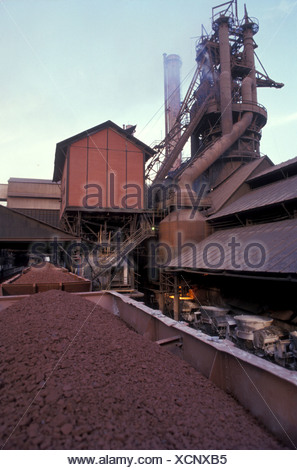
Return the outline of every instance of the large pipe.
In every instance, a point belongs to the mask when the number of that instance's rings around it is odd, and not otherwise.
[[[242,97],[243,102],[249,102],[253,101],[253,79],[249,76],[246,76],[242,82],[242,85],[241,89]]]
[[[164,83],[165,105],[165,129],[166,135],[170,131],[174,124],[175,124],[176,118],[179,112],[181,103],[180,82],[180,69],[182,64],[181,60],[179,56],[175,54],[171,54],[169,55],[163,54],[164,64]]]
[[[230,133],[233,125],[232,110],[231,76],[230,52],[229,35],[229,17],[222,17],[219,22],[219,42],[220,64],[221,71],[220,74],[220,94],[221,116],[221,120],[222,134],[225,135]]]
[[[179,187],[181,192],[182,202],[183,206],[191,206],[191,197],[189,193],[195,180],[205,171],[225,152],[242,136],[253,120],[253,112],[245,112],[242,117],[241,120],[234,124],[230,133],[226,134],[221,137],[196,160],[194,161],[192,165],[188,166],[182,174],[179,180]],[[248,102],[252,101],[252,92],[253,80],[251,77],[247,77],[243,80],[242,87],[242,96],[243,102],[248,101]]]
[[[245,62],[246,66],[250,68],[249,76],[252,80],[252,101],[257,103],[257,89],[256,78],[255,61],[254,46],[255,48],[253,36],[254,35],[253,28],[254,24],[248,17],[247,11],[245,7],[245,23],[243,26],[243,34],[244,54]]]
[[[179,183],[181,191],[184,197],[184,201],[187,202],[187,193],[189,189],[186,185],[192,186],[195,180],[205,171],[242,136],[251,123],[253,118],[253,112],[248,112],[244,113],[240,121],[233,125],[232,110],[231,85],[231,75],[230,52],[229,37],[228,18],[221,18],[219,24],[220,57],[221,69],[220,79],[221,111],[222,136],[191,165],[185,169],[180,178]],[[242,98],[243,102],[257,102],[256,80],[254,55],[253,24],[249,20],[246,11],[246,20],[244,32],[244,49],[246,62],[251,68],[251,73],[242,81]]]
[[[174,54],[167,55],[163,53],[164,65],[164,83],[165,105],[165,135],[167,136],[170,131],[175,123],[180,110],[181,103],[180,80],[180,71],[182,63],[180,58],[178,55]],[[172,168],[177,168],[181,162],[181,156],[179,156],[175,162]],[[166,154],[168,154],[170,150],[166,149]]]
[[[179,186],[183,195],[189,196],[188,191],[196,179],[205,171],[225,152],[237,141],[251,124],[253,117],[253,112],[246,112],[240,121],[233,125],[232,131],[218,139],[209,149],[183,172],[179,181]]]

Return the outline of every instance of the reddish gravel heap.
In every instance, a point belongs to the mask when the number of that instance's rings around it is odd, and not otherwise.
[[[2,359],[0,386],[0,400],[2,411],[0,421],[0,440],[5,449],[283,449],[282,445],[257,423],[255,419],[230,397],[202,376],[189,365],[164,351],[158,345],[147,340],[130,329],[118,318],[82,298],[60,291],[48,291],[23,300],[3,312],[0,318],[0,351]]]
[[[73,282],[77,282],[78,279],[73,276],[60,268],[55,267],[53,264],[48,263],[44,263],[39,265],[34,266],[32,265],[30,269],[14,281],[13,280],[13,284],[21,284],[46,283],[52,283]]]

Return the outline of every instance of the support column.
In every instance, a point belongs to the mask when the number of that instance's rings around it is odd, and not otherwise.
[[[252,81],[252,101],[257,103],[257,93],[256,78],[255,63],[254,50],[253,27],[253,23],[248,23],[248,18],[246,18],[246,22],[244,26],[243,36],[244,50],[244,54],[246,66],[251,69],[248,76]]]
[[[165,313],[164,311],[165,307],[165,302],[164,293],[162,292],[160,292],[158,296],[158,301],[159,309],[164,315]]]
[[[130,266],[130,281],[131,289],[135,289],[135,273],[134,266]]]
[[[229,134],[231,131],[233,126],[232,107],[231,78],[230,44],[229,43],[229,17],[223,17],[218,20],[219,28],[219,41],[220,63],[220,93],[221,115],[221,119],[222,135]]]
[[[178,281],[178,277],[176,273],[174,276],[174,320],[179,321],[180,307],[179,292]]]

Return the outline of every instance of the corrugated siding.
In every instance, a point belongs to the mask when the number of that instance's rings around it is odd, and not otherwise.
[[[238,271],[276,273],[297,273],[297,219],[225,230],[216,232],[198,244],[180,250],[181,254],[171,261],[169,267],[174,268],[190,268],[198,270],[217,271]]]
[[[129,141],[128,137],[118,133],[113,129],[105,129],[89,137],[70,145],[70,164],[68,185],[69,189],[69,199],[66,208],[71,207],[89,209],[101,208],[121,209],[144,209],[144,156],[138,147]]]
[[[50,198],[60,198],[60,186],[56,183],[50,182],[47,180],[29,180],[25,181],[20,179],[18,181],[10,179],[8,185],[8,197],[21,197]]]
[[[28,216],[45,223],[54,227],[59,227],[59,210],[54,210],[32,209],[13,209],[16,211],[24,215]]]
[[[236,201],[210,217],[209,220],[214,220],[225,216],[242,212],[275,204],[295,199],[297,198],[297,176],[296,176],[273,183],[257,189],[253,190]]]
[[[17,241],[23,242],[44,241],[52,241],[55,237],[60,241],[74,240],[74,237],[54,227],[10,209],[7,208],[0,205],[0,241],[4,242]]]
[[[145,144],[136,138],[128,131],[121,128],[111,121],[106,121],[106,122],[71,137],[57,144],[56,148],[55,163],[53,181],[57,182],[61,180],[66,157],[67,149],[71,146],[87,146],[86,142],[88,141],[88,145],[91,147],[101,148],[103,140],[97,135],[109,129],[113,129],[120,137],[121,135],[126,143],[128,152],[132,150],[136,147],[138,152],[142,153],[146,161],[155,154],[155,151]],[[103,142],[103,147],[106,148],[106,146]],[[97,139],[99,137],[99,143]]]
[[[283,170],[289,166],[297,164],[297,157],[291,159],[274,166],[265,170],[264,170],[260,173],[250,178],[249,181],[253,181],[263,176],[274,173],[280,170]]]
[[[237,190],[256,169],[263,163],[263,159],[259,159],[251,162],[242,166],[223,183],[211,192],[211,198],[212,206],[211,213],[218,211],[231,197]]]

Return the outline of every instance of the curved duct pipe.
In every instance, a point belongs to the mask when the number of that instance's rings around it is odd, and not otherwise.
[[[222,136],[203,154],[189,166],[185,170],[182,174],[179,180],[179,186],[181,193],[181,202],[184,207],[192,205],[191,201],[193,200],[190,196],[189,192],[192,190],[192,186],[195,180],[205,171],[225,152],[239,139],[250,125],[253,118],[253,112],[245,112],[241,120],[233,125],[231,132]],[[252,89],[253,81],[250,77],[246,77],[243,81],[242,86],[242,95],[243,101],[252,101]]]

